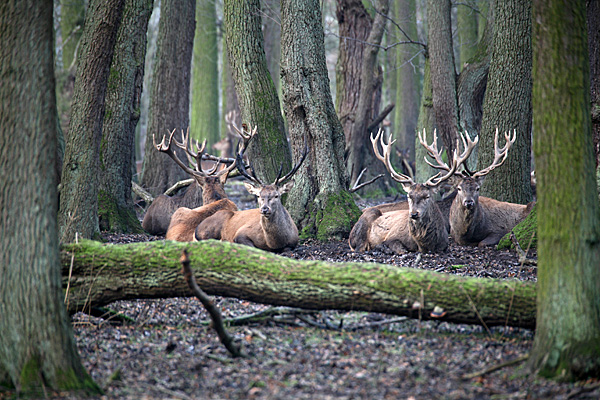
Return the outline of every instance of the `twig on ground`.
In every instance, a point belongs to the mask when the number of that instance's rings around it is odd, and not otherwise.
[[[510,366],[521,363],[529,358],[529,353],[524,355],[516,358],[512,360],[507,361],[485,369],[483,370],[468,374],[464,374],[461,378],[466,380],[482,376],[501,369]]]
[[[567,395],[567,399],[577,398],[580,394],[587,393],[594,391],[600,388],[600,383],[596,383],[591,385],[590,385],[579,388],[575,390],[574,390]]]
[[[209,314],[213,322],[213,326],[222,344],[223,344],[233,357],[243,357],[245,356],[240,349],[240,346],[235,343],[233,337],[230,336],[224,328],[223,321],[220,311],[214,304],[207,294],[200,289],[191,270],[189,256],[187,250],[184,250],[180,259],[182,266],[182,272],[190,288],[196,297],[198,298]]]
[[[521,248],[514,232],[511,232],[509,237],[515,248],[518,254],[519,258],[518,262],[522,265],[537,265],[537,260],[533,259],[527,257],[527,251],[525,251]]]

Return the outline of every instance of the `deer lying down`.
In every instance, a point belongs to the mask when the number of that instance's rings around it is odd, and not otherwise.
[[[397,173],[390,163],[390,157],[391,147],[394,141],[390,141],[385,144],[381,129],[375,138],[371,137],[371,141],[376,157],[383,162],[393,179],[401,183],[408,196],[408,209],[402,209],[404,205],[384,205],[367,209],[353,228],[350,235],[349,244],[353,251],[369,250],[381,244],[396,253],[403,253],[408,251],[437,252],[445,250],[448,245],[448,222],[442,213],[434,197],[441,183],[451,178],[458,166],[464,162],[471,151],[466,151],[460,157],[454,154],[452,165],[442,177],[440,172],[423,184],[417,184],[409,176]],[[437,138],[434,133],[433,145],[427,146],[423,131],[423,136],[419,135],[421,143],[438,163],[443,163],[440,152],[437,148]],[[378,150],[378,140],[383,150],[383,156]],[[466,148],[472,150],[476,142],[469,142],[471,147]]]
[[[490,166],[469,176],[464,172],[460,173],[461,180],[457,187],[457,194],[450,210],[450,232],[452,237],[458,244],[465,245],[489,246],[498,244],[502,237],[529,214],[535,202],[524,205],[504,202],[489,198],[479,196],[480,186],[487,174],[504,163],[510,148],[516,138],[516,130],[511,140],[510,134],[505,134],[506,144],[502,149],[498,149],[498,131],[495,133],[495,158]]]
[[[281,202],[281,196],[289,191],[295,182],[291,178],[296,172],[308,154],[307,147],[299,161],[288,174],[282,178],[278,176],[273,184],[264,184],[255,176],[247,173],[242,161],[242,155],[243,151],[238,153],[236,160],[238,171],[253,183],[245,183],[246,190],[258,197],[258,204],[259,208],[255,209],[239,211],[220,211],[205,220],[197,227],[195,235],[196,240],[217,239],[253,246],[264,250],[277,252],[293,248],[298,244],[298,230],[288,211],[284,207]]]

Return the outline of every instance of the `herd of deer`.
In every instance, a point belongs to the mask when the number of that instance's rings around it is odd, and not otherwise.
[[[522,205],[499,201],[479,195],[481,183],[488,173],[503,164],[516,137],[516,132],[505,134],[506,143],[501,149],[498,144],[498,130],[495,135],[495,156],[491,165],[474,173],[470,172],[464,165],[479,140],[461,134],[454,153],[448,163],[443,160],[435,132],[432,144],[427,143],[425,133],[419,135],[420,142],[434,162],[426,161],[430,166],[441,171],[423,183],[417,183],[409,176],[395,171],[390,162],[390,153],[394,141],[386,140],[381,130],[371,140],[376,157],[383,163],[393,179],[400,183],[407,194],[407,201],[379,205],[365,209],[350,233],[349,244],[352,251],[363,251],[383,246],[396,253],[414,252],[439,252],[447,249],[450,237],[460,245],[492,246],[530,213],[533,203]],[[269,184],[260,181],[253,172],[248,173],[243,157],[248,145],[257,132],[256,128],[248,132],[244,125],[241,131],[230,121],[229,126],[242,138],[234,159],[221,159],[205,154],[206,141],[194,150],[188,139],[189,134],[182,133],[182,142],[176,141],[173,131],[158,144],[154,140],[154,147],[172,158],[183,170],[194,178],[194,184],[180,197],[159,196],[147,210],[142,226],[151,234],[166,234],[166,240],[193,241],[215,239],[238,243],[276,252],[296,247],[298,240],[298,230],[290,215],[281,202],[281,196],[289,191],[294,183],[292,178],[308,154],[308,146],[289,173]],[[247,190],[258,198],[258,209],[240,210],[227,196],[223,187],[234,168],[250,182],[244,184]],[[436,195],[442,184],[456,188],[446,199],[435,201]],[[202,206],[190,208],[190,198],[202,188]],[[216,163],[208,170],[202,168],[202,158],[217,159]],[[173,148],[173,144],[185,151],[187,163],[180,160]],[[218,169],[221,163],[230,163],[226,168]]]

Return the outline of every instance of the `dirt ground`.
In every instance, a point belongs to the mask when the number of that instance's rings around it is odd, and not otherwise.
[[[269,310],[275,315],[237,325],[232,324],[227,328],[248,354],[247,358],[232,359],[208,324],[209,318],[200,303],[195,298],[173,298],[168,299],[115,302],[109,307],[130,318],[131,322],[124,324],[80,314],[73,316],[73,326],[79,351],[86,368],[105,392],[104,399],[600,399],[599,381],[574,384],[549,381],[527,374],[525,357],[532,346],[533,331],[508,327],[486,327],[407,319],[394,316],[362,312],[312,311],[273,307],[230,298],[214,298],[225,318],[235,318]],[[446,253],[396,255],[378,251],[353,254],[345,242],[320,243],[309,241],[282,255],[299,259],[318,259],[337,262],[350,261],[378,262],[454,274],[505,279],[536,280],[536,266],[521,266],[515,252],[463,247],[453,244]],[[108,241],[117,243],[162,239],[145,235],[104,235]],[[482,373],[488,368],[516,360],[513,364],[489,373]],[[478,371],[483,374],[473,377],[467,376]]]

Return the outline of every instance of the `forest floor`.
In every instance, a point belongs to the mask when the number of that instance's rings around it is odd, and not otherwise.
[[[105,393],[103,399],[600,399],[599,381],[574,384],[549,381],[528,374],[525,360],[484,374],[485,369],[507,362],[522,360],[531,349],[534,334],[530,330],[507,327],[487,327],[400,318],[395,316],[363,312],[313,311],[279,308],[277,314],[255,322],[229,326],[228,330],[240,343],[248,358],[232,359],[210,327],[207,313],[196,298],[172,298],[153,300],[123,301],[113,303],[110,308],[130,318],[130,323],[120,324],[78,313],[72,319],[77,345],[84,365]],[[504,279],[536,280],[536,266],[520,266],[516,252],[463,247],[452,243],[448,251],[440,254],[417,254],[395,255],[377,251],[353,253],[345,242],[323,243],[308,241],[282,255],[300,259],[315,259],[339,262],[350,261],[377,262],[454,274]],[[226,318],[235,318],[275,308],[232,298],[215,297],[215,302]],[[163,239],[145,235],[106,235],[105,240],[119,243]],[[253,199],[233,198],[244,209]],[[482,372],[473,378],[467,374]]]

